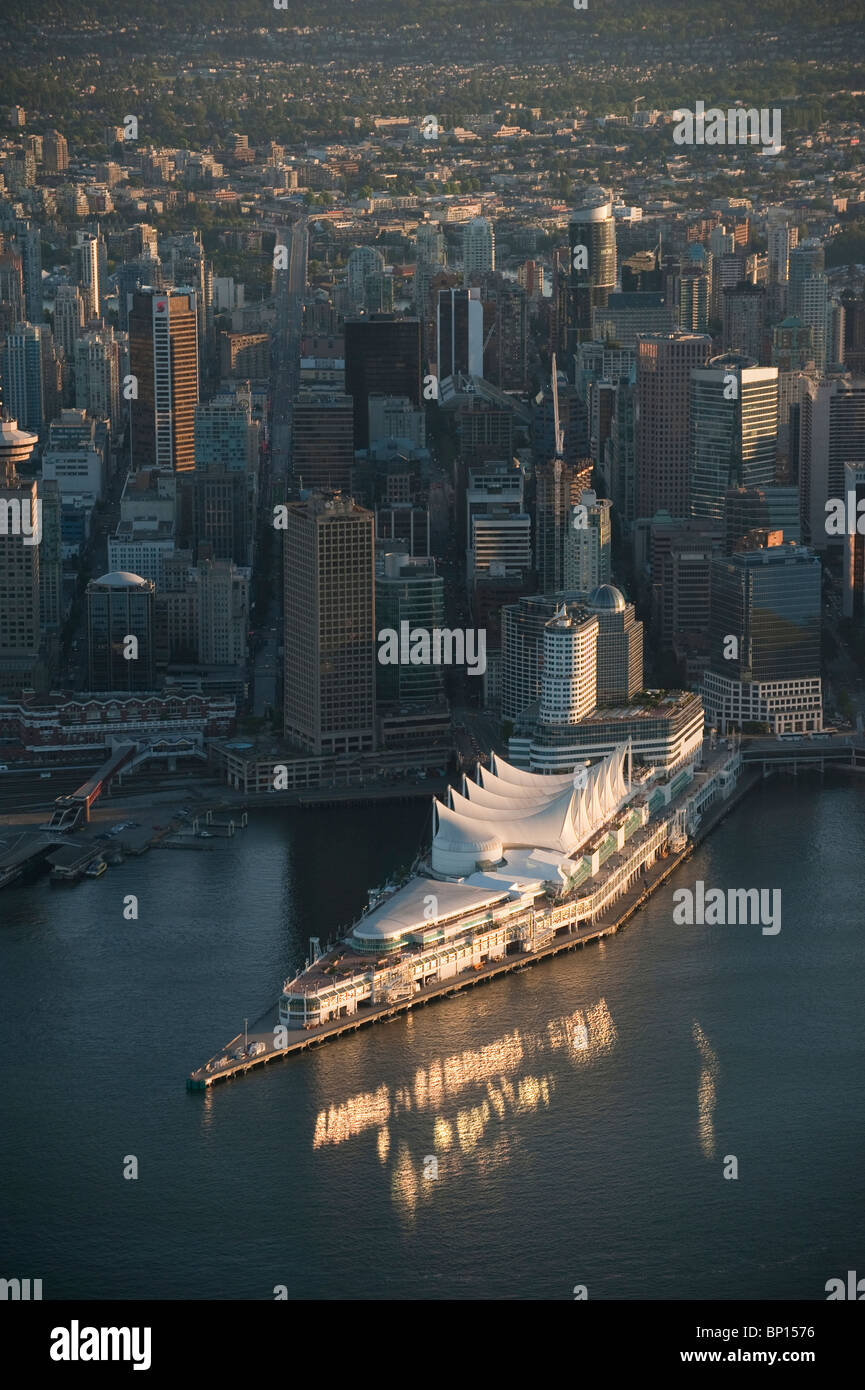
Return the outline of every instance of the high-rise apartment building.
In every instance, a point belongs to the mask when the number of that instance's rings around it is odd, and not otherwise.
[[[8,414],[15,417],[23,429],[39,433],[46,424],[45,397],[43,367],[43,330],[41,326],[21,322],[6,337],[3,347],[3,404]]]
[[[564,539],[564,563],[563,586],[567,590],[587,593],[609,582],[611,575],[611,501],[598,497],[592,489],[583,490],[576,506],[572,509]]]
[[[75,358],[75,346],[84,329],[84,302],[78,286],[62,285],[56,291],[54,306],[54,340],[63,350],[67,361],[74,364]]]
[[[43,138],[43,160],[46,173],[62,173],[66,171],[69,163],[68,152],[68,144],[64,135],[55,129],[47,132]]]
[[[495,270],[495,235],[493,225],[487,218],[478,217],[470,220],[464,225],[462,237],[463,269],[466,278],[474,273],[481,273]]]
[[[194,413],[199,389],[196,297],[192,294],[147,288],[134,295],[129,320],[130,369],[138,392],[131,402],[131,459],[133,469],[156,466],[180,472],[194,467]]]
[[[73,250],[75,271],[84,306],[84,318],[86,323],[101,317],[101,301],[102,289],[100,277],[100,238],[90,232],[78,232],[75,246]]]
[[[375,738],[376,633],[375,628],[374,515],[342,494],[318,494],[288,507],[288,524],[284,535],[285,651],[284,694],[285,736],[317,755],[355,753],[373,749]]]
[[[593,338],[593,311],[606,307],[609,295],[616,287],[616,235],[611,196],[598,186],[582,190],[569,221],[569,244],[570,250],[568,347],[573,353],[578,343],[589,341]]]
[[[83,334],[75,343],[73,360],[75,367],[75,401],[77,407],[100,419],[109,418],[115,439],[121,433],[125,402],[121,399],[120,380],[120,345],[112,327],[108,327]]]

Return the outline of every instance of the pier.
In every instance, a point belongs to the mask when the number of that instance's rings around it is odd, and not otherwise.
[[[425,985],[408,997],[379,1004],[361,1003],[354,1014],[300,1030],[295,1038],[292,1030],[282,1029],[282,1036],[288,1036],[284,1047],[277,1047],[278,1000],[256,1020],[245,1035],[240,1033],[186,1079],[187,1090],[199,1091],[295,1053],[299,1053],[377,1022],[388,1021],[414,1008],[455,995],[460,992],[600,940],[619,931],[692,854],[698,845],[762,779],[762,767],[745,770],[737,786],[724,798],[713,802],[703,815],[698,829],[682,848],[656,860],[615,903],[615,915],[575,927],[560,928],[552,939],[532,950],[513,954],[469,969],[447,979]],[[247,1043],[262,1045],[256,1056],[234,1057]]]

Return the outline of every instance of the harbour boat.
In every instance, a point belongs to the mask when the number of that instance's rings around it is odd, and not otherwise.
[[[104,859],[100,858],[92,861],[88,866],[85,872],[85,876],[92,878],[97,878],[106,872],[108,865]]]

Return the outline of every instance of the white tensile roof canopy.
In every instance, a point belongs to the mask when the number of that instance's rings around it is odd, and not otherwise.
[[[435,799],[435,830],[432,847],[432,871],[456,878],[473,873],[479,865],[498,861],[507,849],[537,849],[572,855],[614,815],[630,792],[626,771],[627,745],[623,745],[591,768],[575,783],[574,775],[550,776],[525,772],[496,757],[493,772],[481,771],[481,784],[465,783],[465,795],[450,790],[450,807]]]

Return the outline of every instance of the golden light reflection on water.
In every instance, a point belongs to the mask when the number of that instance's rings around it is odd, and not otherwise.
[[[694,1039],[704,1061],[698,1086],[698,1133],[702,1152],[707,1159],[714,1159],[716,1151],[716,1138],[714,1124],[714,1115],[717,1097],[716,1090],[716,1081],[720,1072],[720,1061],[698,1022],[694,1021],[692,1030]]]
[[[342,1144],[374,1129],[380,1165],[390,1168],[392,1198],[400,1214],[410,1220],[422,1203],[429,1201],[442,1178],[452,1179],[471,1162],[473,1171],[482,1174],[509,1161],[519,1144],[512,1120],[551,1108],[557,1079],[549,1069],[534,1064],[555,1052],[576,1067],[583,1068],[616,1047],[617,1031],[604,998],[596,1004],[549,1020],[543,1031],[523,1033],[517,1028],[479,1049],[471,1049],[436,1059],[401,1085],[358,1093],[318,1113],[314,1129],[312,1149]],[[434,1113],[428,1153],[414,1154],[398,1133],[401,1115]],[[473,1087],[480,1089],[474,1100],[463,1096]]]

